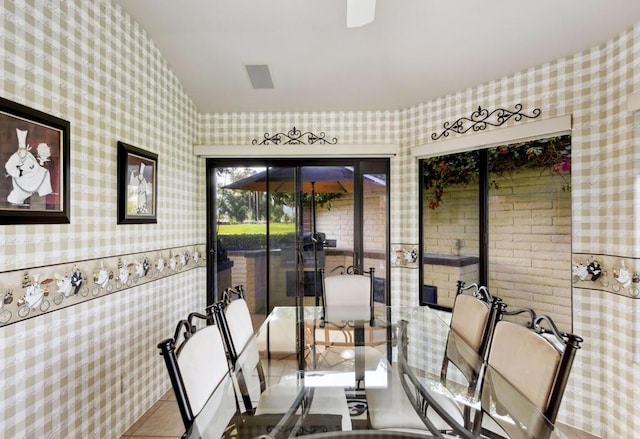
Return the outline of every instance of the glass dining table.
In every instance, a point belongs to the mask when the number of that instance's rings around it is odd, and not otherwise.
[[[530,402],[507,382],[449,328],[450,313],[426,307],[396,307],[374,306],[372,318],[350,320],[349,315],[362,316],[362,310],[341,309],[330,313],[333,321],[325,321],[323,307],[276,307],[258,328],[225,383],[219,386],[184,437],[188,439],[241,438],[279,438],[303,436],[311,438],[346,437],[426,438],[453,437],[473,438],[500,437],[515,439],[565,439],[564,435]],[[269,385],[285,382],[294,387],[298,395],[284,413],[257,416],[243,407],[237,380],[246,358],[254,355],[257,349]],[[343,428],[345,424],[320,409],[309,409],[320,390],[345,397],[348,404],[351,430]],[[259,386],[250,397],[257,403],[261,399]],[[412,418],[414,423],[404,424],[406,417]]]

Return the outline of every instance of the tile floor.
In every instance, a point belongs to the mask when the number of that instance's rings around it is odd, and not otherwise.
[[[181,419],[176,401],[172,389],[157,402],[136,422],[130,427],[120,439],[180,439],[184,431],[184,426]]]

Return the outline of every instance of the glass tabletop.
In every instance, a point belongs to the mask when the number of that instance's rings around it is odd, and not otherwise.
[[[395,430],[384,431],[384,437],[486,437],[483,429],[489,429],[507,438],[563,438],[534,406],[495,372],[460,338],[449,327],[450,313],[423,307],[393,307],[375,306],[373,319],[363,318],[361,309],[340,309],[340,314],[326,312],[334,319],[325,321],[322,307],[277,307],[268,316],[239,356],[237,367],[218,393],[197,417],[193,427],[186,438],[244,437],[275,438],[305,435],[309,437],[380,437],[381,431],[371,430],[370,415],[397,417],[397,394],[407,398],[409,409],[422,425],[397,425]],[[277,410],[261,410],[265,395],[282,386],[287,389],[286,403]],[[250,398],[258,408],[247,411],[238,390],[238,375],[246,382]],[[348,401],[349,413],[340,416],[329,401],[337,395],[342,396]],[[246,373],[258,361],[264,371],[263,386],[259,375]]]

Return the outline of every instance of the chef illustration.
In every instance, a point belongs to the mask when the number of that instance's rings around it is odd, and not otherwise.
[[[72,285],[71,278],[66,275],[61,275],[55,272],[54,277],[56,280],[56,284],[58,287],[57,293],[61,293],[68,298],[70,294],[72,289]]]
[[[39,278],[40,274],[33,274],[33,283],[27,287],[23,300],[29,308],[34,310],[38,308],[42,302],[44,297],[44,290],[40,286],[39,282]]]
[[[156,267],[157,271],[161,273],[162,273],[165,267],[165,262],[162,256],[160,255],[157,262]]]
[[[50,149],[47,144],[41,143],[37,148],[38,159],[31,153],[31,146],[26,143],[26,139],[28,130],[24,130],[16,129],[18,140],[18,150],[10,156],[5,165],[6,172],[12,179],[13,189],[7,197],[7,201],[15,205],[24,205],[26,199],[37,192],[41,197],[52,193],[50,173],[43,165],[50,160]]]
[[[136,183],[137,185],[137,213],[148,213],[147,198],[147,193],[149,188],[149,184],[144,177],[145,164],[140,162],[140,168]]]

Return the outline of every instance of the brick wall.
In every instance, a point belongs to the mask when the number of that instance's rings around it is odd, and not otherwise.
[[[318,207],[316,211],[316,222],[317,230],[326,234],[326,239],[336,239],[338,249],[352,249],[354,224],[353,194],[346,194],[338,199],[332,200],[332,205],[330,211],[323,207]],[[385,213],[384,192],[378,191],[367,191],[364,196],[364,250],[385,252],[385,241],[386,235],[384,219]]]
[[[478,264],[474,264],[462,266],[450,266],[424,263],[424,284],[437,287],[437,304],[452,308],[456,292],[458,279],[464,281],[466,285],[478,282]]]
[[[489,195],[489,283],[491,292],[501,297],[511,307],[531,307],[540,313],[550,314],[561,328],[569,329],[571,325],[571,194],[562,190],[563,181],[561,177],[545,174],[541,175],[540,170],[529,170],[496,180],[498,188],[491,188]],[[424,209],[424,245],[426,252],[433,253],[452,254],[452,241],[461,240],[460,254],[478,256],[478,216],[477,185],[447,188],[443,202],[437,210]],[[450,292],[455,290],[455,280],[450,278],[457,274],[451,267],[425,266],[425,284],[428,278],[439,286],[438,292],[445,302],[451,301]],[[440,286],[437,282],[452,284],[448,287]],[[465,272],[463,277],[473,277]]]

